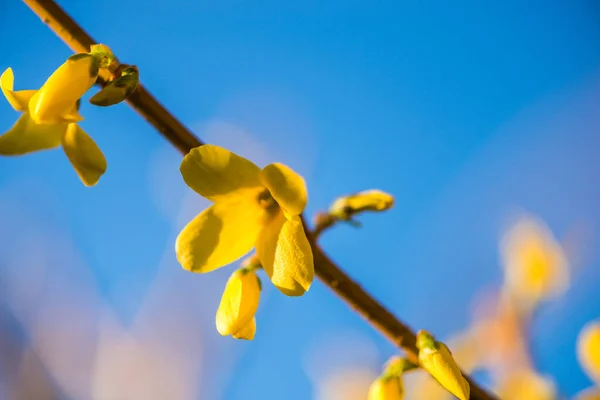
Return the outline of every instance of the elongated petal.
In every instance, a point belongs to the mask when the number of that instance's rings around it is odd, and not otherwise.
[[[58,124],[46,125],[36,124],[30,117],[29,112],[24,112],[9,131],[0,136],[0,155],[21,155],[42,150],[56,148],[61,144],[61,140],[67,128],[66,124]]]
[[[36,92],[36,90],[28,90],[14,91],[14,77],[13,72],[11,68],[7,68],[0,77],[0,87],[4,95],[8,101],[11,106],[17,111],[21,111],[22,112],[26,110],[28,103],[30,99]]]
[[[193,149],[185,156],[180,166],[180,170],[186,184],[200,195],[215,202],[239,194],[247,189],[256,190],[261,187],[259,176],[260,170],[257,166],[248,160],[220,147],[212,145],[204,145]]]
[[[72,122],[78,122],[81,120],[72,120],[67,117],[72,110],[73,106],[93,85],[96,81],[98,74],[98,64],[96,59],[92,56],[88,54],[78,54],[71,57],[56,70],[48,79],[40,89],[31,99],[29,103],[29,110],[34,120],[39,123]]]
[[[258,256],[265,271],[275,286],[283,293],[289,296],[301,296],[309,289],[314,278],[314,264],[312,250],[305,234],[301,220],[297,216],[290,220],[285,218],[282,213],[278,213],[267,222],[261,233],[256,246]]]
[[[232,337],[236,339],[251,340],[255,337],[256,329],[256,323],[255,318],[252,318],[252,319],[243,329],[236,333],[232,334]]]
[[[227,283],[216,315],[216,324],[218,332],[224,336],[236,334],[242,331],[253,319],[258,307],[261,289],[258,278],[254,272],[242,270],[238,270],[232,274]]]
[[[178,260],[184,269],[199,273],[206,273],[231,263],[235,261],[250,251],[255,243],[262,225],[263,210],[258,205],[243,198],[228,202],[220,202],[206,209],[196,217],[182,230],[177,239],[175,247]]]
[[[260,173],[261,181],[268,189],[273,197],[277,202],[286,212],[286,216],[290,217],[300,215],[303,211],[307,202],[307,191],[304,179],[290,168],[285,165],[278,163],[267,165]]]
[[[577,354],[579,362],[586,373],[600,387],[600,322],[590,322],[584,326],[579,335],[577,342]]]
[[[402,400],[404,392],[402,381],[397,377],[391,377],[389,378],[379,378],[372,383],[369,389],[368,400]]]
[[[94,186],[106,170],[107,166],[106,160],[102,152],[90,136],[86,133],[76,124],[69,124],[62,141],[63,149],[78,175],[85,186]]]

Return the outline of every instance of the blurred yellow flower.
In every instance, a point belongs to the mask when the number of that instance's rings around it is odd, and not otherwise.
[[[569,282],[569,271],[568,262],[563,250],[549,229],[540,221],[530,216],[521,218],[507,233],[502,241],[502,252],[505,275],[505,289],[523,306],[529,309],[542,300],[558,296],[567,289]]]
[[[63,97],[57,104],[61,107],[55,106],[50,101],[57,96],[50,93],[49,89],[44,89],[45,93],[43,97],[37,96],[40,91],[30,90],[14,91],[14,77],[12,69],[8,68],[0,77],[0,88],[10,104],[17,111],[23,112],[21,116],[9,131],[0,136],[0,155],[21,155],[42,150],[55,148],[62,145],[64,151],[84,185],[89,186],[95,185],[107,167],[106,161],[101,151],[94,141],[73,121],[78,121],[83,119],[77,111],[77,104],[78,98],[69,103],[69,107],[63,107]],[[35,111],[40,115],[44,115],[42,111],[51,110],[53,116],[52,123],[37,123],[30,112],[32,101],[37,98],[38,103],[43,104]]]
[[[582,367],[589,377],[600,386],[600,322],[594,321],[595,322],[590,322],[583,327],[579,335],[577,343],[577,351],[578,359]]]
[[[224,336],[230,335],[237,339],[253,340],[256,330],[255,315],[259,303],[261,288],[259,279],[253,270],[243,268],[234,272],[229,279],[226,285],[216,316],[216,326],[219,333]]]
[[[600,400],[600,388],[596,387],[591,387],[580,392],[575,395],[574,400]]]
[[[426,370],[446,389],[461,400],[469,400],[470,388],[469,384],[463,376],[448,347],[443,343],[438,341],[427,331],[422,330],[417,333],[417,346],[419,350],[419,364]]]
[[[307,203],[307,192],[303,178],[285,165],[277,163],[271,164],[261,169],[251,162],[223,148],[212,145],[204,145],[191,150],[183,159],[180,170],[187,185],[199,194],[215,203],[192,220],[179,234],[175,246],[178,260],[184,269],[194,272],[206,273],[236,261],[255,247],[261,264],[275,286],[283,293],[289,296],[300,296],[308,290],[314,278],[313,254],[300,217]]]
[[[329,211],[331,215],[343,220],[348,220],[355,214],[366,211],[383,211],[392,207],[394,203],[394,196],[379,190],[374,189],[372,190],[368,190],[338,198],[331,206]]]
[[[369,389],[368,400],[402,400],[404,396],[404,389],[400,377],[396,376],[382,376],[384,377],[377,378],[371,385]]]
[[[504,400],[554,400],[556,395],[556,391],[554,383],[549,379],[543,377],[528,369],[520,369],[511,372],[510,374],[501,380],[496,390],[499,397]]]

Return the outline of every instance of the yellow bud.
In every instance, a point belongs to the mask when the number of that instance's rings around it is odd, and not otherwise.
[[[584,326],[578,337],[577,346],[577,353],[580,364],[589,377],[599,385],[600,385],[600,322],[590,322]]]
[[[419,331],[417,335],[417,346],[419,350],[419,362],[423,368],[445,388],[451,393],[461,400],[468,400],[470,393],[470,386],[462,374],[448,347],[441,342],[436,341],[432,335],[425,331]]]
[[[380,377],[372,383],[369,389],[368,400],[403,400],[404,390],[403,385],[401,379],[398,377]]]
[[[383,211],[392,207],[394,203],[394,197],[382,191],[373,189],[338,198],[332,205],[330,208],[330,214],[340,219],[345,220],[349,219],[355,214],[366,211]]]
[[[80,122],[83,118],[73,109],[76,102],[95,84],[98,74],[98,63],[96,58],[89,54],[76,54],[68,59],[53,73],[31,99],[28,106],[31,117],[38,124],[45,124],[67,122]]]
[[[261,288],[259,279],[253,271],[245,269],[240,269],[232,274],[227,283],[216,315],[216,326],[219,333],[224,336],[230,335],[236,338],[252,340],[256,329],[254,318],[259,303]]]

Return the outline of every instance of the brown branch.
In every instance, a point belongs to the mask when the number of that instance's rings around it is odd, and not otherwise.
[[[313,248],[316,274],[322,282],[328,286],[354,310],[366,319],[379,332],[399,348],[404,349],[411,361],[417,361],[416,334],[356,283],[333,262],[328,257],[317,244],[313,232],[307,232]],[[200,140],[172,115],[140,84],[134,94],[128,98],[127,102],[183,154],[187,154],[189,150],[203,144]],[[91,38],[81,27],[52,0],[23,0],[42,20],[52,30],[69,46],[76,52],[89,52],[92,44],[100,43]],[[485,391],[469,379],[472,400],[493,400],[497,398]],[[103,76],[102,84],[111,77]]]

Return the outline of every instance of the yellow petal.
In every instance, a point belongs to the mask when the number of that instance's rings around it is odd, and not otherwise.
[[[0,155],[20,155],[47,149],[56,148],[61,144],[61,140],[67,128],[66,124],[44,124],[46,125],[37,124],[31,119],[28,112],[24,112],[9,131],[0,136]]]
[[[314,264],[312,251],[301,221],[298,215],[289,221],[280,213],[276,213],[265,225],[256,244],[257,254],[265,271],[275,286],[283,293],[289,296],[300,296],[309,290],[314,277]]]
[[[462,374],[448,347],[443,342],[436,342],[434,338],[426,331],[420,331],[417,335],[417,346],[419,349],[419,362],[423,368],[445,388],[451,393],[461,400],[468,400],[470,393],[470,386]]]
[[[277,202],[286,212],[286,216],[300,215],[303,211],[307,202],[307,191],[304,179],[290,168],[285,165],[278,163],[267,165],[260,173],[260,177],[263,185],[267,187],[273,197]]]
[[[193,149],[185,156],[180,166],[180,170],[186,184],[200,195],[215,202],[233,195],[238,195],[248,189],[257,191],[261,186],[259,176],[260,171],[258,167],[248,160],[220,147],[212,145],[204,145]]]
[[[588,376],[600,386],[600,322],[592,322],[585,325],[579,335],[577,343],[577,354],[579,362]]]
[[[402,400],[404,392],[402,381],[397,377],[385,377],[383,378],[379,378],[373,382],[369,389],[368,400]]]
[[[69,117],[74,105],[93,85],[96,81],[98,74],[98,67],[96,59],[92,56],[88,54],[78,54],[71,57],[56,70],[48,79],[40,89],[31,99],[29,103],[29,110],[34,120],[39,123],[72,122],[80,122]]]
[[[184,269],[199,273],[206,273],[231,263],[235,261],[250,251],[254,246],[262,225],[263,211],[256,203],[241,197],[225,202],[219,202],[205,210],[196,217],[182,230],[177,239],[175,247],[178,260]]]
[[[229,279],[224,290],[219,307],[216,314],[216,324],[218,332],[224,336],[236,334],[242,331],[253,319],[258,307],[261,289],[259,280],[254,272],[242,269],[234,272]]]
[[[68,125],[67,131],[63,137],[62,144],[64,151],[81,180],[85,186],[94,186],[106,170],[107,166],[106,160],[103,154],[97,145],[90,136],[81,129],[78,125],[73,123]]]
[[[252,318],[252,319],[243,329],[238,332],[234,334],[232,334],[232,337],[236,339],[251,340],[255,337],[256,329],[256,323],[255,318]]]
[[[26,111],[28,103],[30,99],[36,92],[36,90],[30,90],[14,91],[14,77],[13,72],[11,68],[7,68],[4,72],[0,77],[0,87],[4,95],[8,101],[11,106],[17,111]]]

